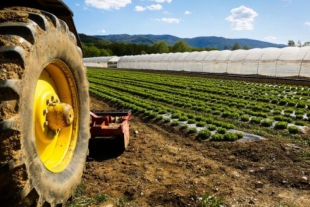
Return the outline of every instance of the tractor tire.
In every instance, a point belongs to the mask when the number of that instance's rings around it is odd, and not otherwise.
[[[69,30],[65,22],[59,19],[52,14],[43,11],[27,8],[12,8],[0,9],[0,206],[58,206],[65,205],[67,201],[73,194],[81,179],[87,155],[89,134],[89,105],[88,82],[86,76],[86,70],[83,64],[81,48],[77,47],[76,38]],[[46,119],[47,105],[54,105],[59,102],[70,104],[74,112],[74,117],[72,123],[69,127],[51,130]]]

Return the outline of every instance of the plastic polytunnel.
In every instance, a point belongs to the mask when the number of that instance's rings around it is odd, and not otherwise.
[[[110,59],[112,59],[112,57],[90,57],[88,58],[83,58],[83,61],[84,63],[89,62],[109,62]]]
[[[287,47],[285,48],[265,48],[261,49],[257,48],[249,50],[238,50],[232,51],[228,50],[220,51],[211,51],[176,53],[156,54],[133,56],[126,56],[121,58],[118,63],[118,68],[144,69],[198,72],[213,73],[222,73],[246,75],[258,75],[278,77],[293,77],[297,76],[306,77],[310,77],[310,47]]]
[[[120,68],[134,68],[132,62],[133,59],[135,59],[131,57],[133,56],[125,56],[121,58],[117,63],[117,67]]]
[[[169,70],[170,66],[170,61],[171,57],[175,54],[173,53],[167,53],[169,54],[164,54],[161,60],[162,68],[161,66],[162,70]]]
[[[118,62],[120,58],[120,57],[115,56],[109,57],[103,56],[105,57],[95,57],[83,58],[83,62],[86,67],[100,67],[98,68],[106,67],[108,66],[108,62]]]
[[[241,74],[248,75],[258,74],[258,70],[259,62],[266,50],[267,49],[262,49],[259,48],[255,49],[249,50],[249,52],[246,58],[244,59],[241,70]]]
[[[232,54],[232,51],[225,50],[223,51],[219,51],[217,57],[214,59],[208,60],[212,62],[213,62],[213,69],[212,69],[214,73],[227,73],[227,67],[228,61]],[[208,68],[203,72],[209,72]]]
[[[196,58],[199,57],[202,52],[192,52],[188,54],[184,59],[184,63],[183,67],[184,66],[183,70],[185,71],[198,72],[202,72],[202,62],[200,61],[195,61]]]
[[[169,66],[169,69],[168,70],[180,71],[184,71],[185,70],[184,67],[185,58],[190,54],[189,52],[186,52],[182,53],[174,53],[174,55],[170,57],[171,63],[174,65]]]

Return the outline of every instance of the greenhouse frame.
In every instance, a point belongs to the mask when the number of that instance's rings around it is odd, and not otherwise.
[[[128,69],[146,69],[153,70],[176,71],[201,72],[208,73],[223,73],[245,75],[257,75],[277,77],[310,77],[310,47],[287,47],[283,48],[258,48],[247,50],[238,50],[232,51],[228,50],[218,51],[186,52],[182,53],[174,53],[154,54],[131,56],[125,56],[119,59],[117,63],[117,68]]]

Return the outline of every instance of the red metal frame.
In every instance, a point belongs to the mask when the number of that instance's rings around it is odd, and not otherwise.
[[[124,139],[125,150],[128,145],[129,141],[129,122],[131,114],[131,110],[126,110],[128,111],[92,111],[90,112],[91,120],[90,125],[91,139],[96,139],[113,138],[117,138]]]

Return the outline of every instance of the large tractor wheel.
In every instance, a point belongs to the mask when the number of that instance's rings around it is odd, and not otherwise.
[[[28,8],[10,8],[0,11],[0,206],[55,206],[64,205],[73,193],[80,181],[84,167],[88,147],[89,129],[89,104],[88,85],[85,68],[82,61],[82,53],[76,44],[76,38],[69,30],[64,21],[58,19],[52,14]]]

